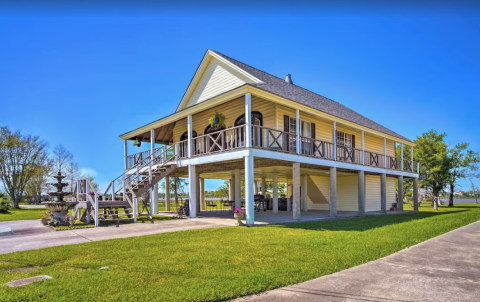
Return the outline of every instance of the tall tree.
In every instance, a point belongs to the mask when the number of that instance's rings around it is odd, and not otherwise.
[[[449,200],[449,206],[453,208],[454,202],[453,204],[454,191],[458,180],[466,178],[472,176],[472,172],[476,170],[476,165],[480,159],[478,152],[475,152],[471,150],[467,150],[469,143],[462,143],[448,149],[447,157],[450,168],[449,173],[449,179],[448,181],[450,193]]]
[[[56,173],[61,172],[66,172],[65,170],[68,166],[72,164],[73,160],[73,156],[71,152],[70,152],[61,144],[55,147],[53,151],[52,160],[53,158],[54,169]]]
[[[221,185],[217,188],[215,194],[216,192],[216,197],[220,197],[225,198],[229,196],[229,181],[227,180],[225,180],[222,185]]]
[[[46,162],[39,166],[36,166],[34,170],[34,174],[31,179],[27,183],[26,187],[25,192],[29,202],[32,202],[38,204],[41,202],[41,197],[43,192],[47,192],[49,188],[48,182],[51,178],[51,169],[52,167],[50,158],[45,158]]]
[[[440,134],[435,130],[431,130],[428,132],[424,133],[419,137],[416,138],[415,143],[418,145],[414,149],[414,157],[421,162],[419,180],[421,185],[428,190],[431,190],[434,198],[433,204],[436,211],[440,194],[448,183],[450,175],[449,173],[450,167],[447,155],[448,150],[447,145],[444,140],[446,136],[445,132]]]
[[[35,175],[39,168],[43,166],[48,157],[48,151],[47,144],[37,136],[26,135],[22,135],[20,131],[13,132],[7,127],[0,127],[0,178],[7,194],[10,196],[14,208],[19,208],[19,204],[25,192],[26,185]]]
[[[173,193],[175,198],[175,203],[178,203],[178,194],[181,194],[185,192],[185,189],[188,184],[188,182],[185,178],[177,177],[170,177],[170,185],[167,189],[164,182],[161,183],[161,187],[164,191],[166,194]]]
[[[65,172],[66,179],[68,179],[70,186],[70,192],[74,193],[73,192],[76,181],[83,177],[81,173],[77,163],[71,162],[66,165]]]

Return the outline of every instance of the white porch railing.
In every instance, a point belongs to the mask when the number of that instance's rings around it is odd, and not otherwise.
[[[252,132],[251,144],[252,148],[262,149],[286,153],[292,153],[312,157],[368,166],[408,172],[419,172],[418,163],[412,161],[407,159],[403,159],[404,162],[402,170],[401,159],[361,149],[337,145],[336,148],[333,143],[302,136],[297,136],[296,134],[266,127],[256,125],[252,125]],[[191,143],[192,153],[192,157],[218,153],[246,147],[246,126],[242,125],[199,136],[192,139]],[[175,143],[175,153],[178,159],[184,159],[188,158],[188,139]],[[297,153],[297,139],[300,140],[299,148],[301,149]]]

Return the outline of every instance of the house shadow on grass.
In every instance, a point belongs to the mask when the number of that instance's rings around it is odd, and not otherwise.
[[[295,229],[301,229],[317,231],[365,231],[386,226],[412,221],[440,216],[444,217],[447,215],[469,211],[467,210],[457,210],[459,211],[437,212],[424,212],[400,214],[386,215],[370,216],[358,218],[351,218],[331,220],[316,221],[292,223],[285,224],[283,227]]]

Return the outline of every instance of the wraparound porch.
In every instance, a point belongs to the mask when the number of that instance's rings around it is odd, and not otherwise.
[[[257,218],[262,217],[268,222],[286,222],[335,218],[362,216],[374,214],[387,213],[392,203],[398,202],[398,210],[403,211],[403,196],[395,196],[395,183],[403,184],[403,176],[416,179],[416,174],[406,172],[307,157],[294,154],[284,154],[272,151],[253,149],[234,150],[227,152],[199,157],[177,160],[177,169],[168,177],[187,177],[189,181],[190,217],[210,216],[233,217],[232,212],[218,213],[209,213],[204,211],[203,179],[229,179],[230,190],[228,199],[235,203],[234,208],[240,208],[244,202],[247,219],[247,225],[262,224]],[[272,211],[265,213],[256,211],[254,199],[259,195],[273,199]],[[283,182],[287,184],[286,197],[291,205],[286,212],[279,207],[280,194],[277,187],[273,184]],[[273,188],[266,193],[262,188],[266,188],[266,182],[272,182]]]

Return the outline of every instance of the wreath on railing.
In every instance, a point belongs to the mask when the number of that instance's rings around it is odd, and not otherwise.
[[[215,113],[212,117],[209,118],[209,122],[210,126],[214,128],[218,128],[224,126],[225,126],[226,118],[223,114],[216,112]]]

